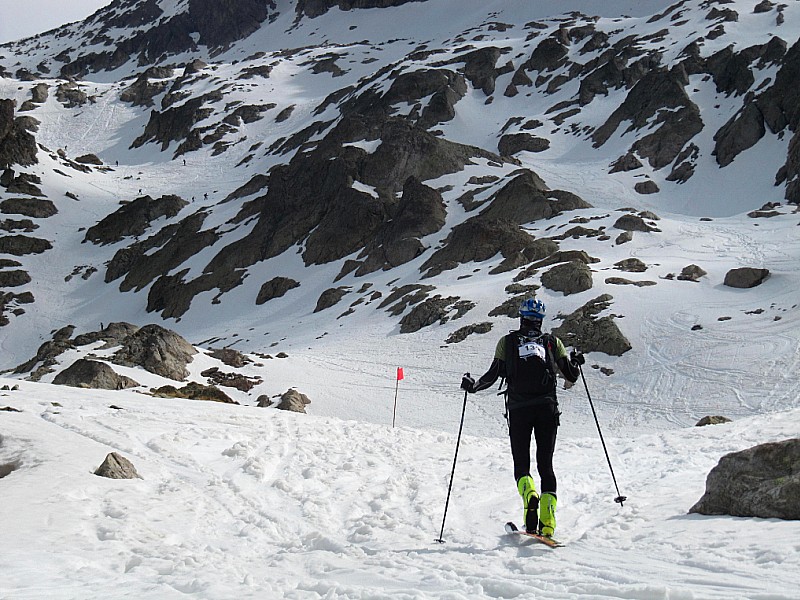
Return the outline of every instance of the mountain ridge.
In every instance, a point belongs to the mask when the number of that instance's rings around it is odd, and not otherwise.
[[[114,70],[78,71],[83,77],[50,77],[36,66],[69,50],[69,65],[83,60],[71,46],[104,18],[141,15],[128,32],[152,31],[204,3],[180,3],[169,13],[157,2],[115,2],[79,25],[2,47],[0,90],[17,108],[0,126],[2,149],[16,148],[18,136],[33,135],[38,144],[35,165],[5,160],[2,195],[4,240],[17,248],[3,268],[4,366],[20,364],[63,323],[94,332],[99,321],[161,322],[194,342],[210,338],[251,351],[275,344],[320,348],[336,343],[359,344],[352,332],[373,327],[390,347],[401,332],[422,344],[441,344],[459,329],[487,322],[502,330],[512,326],[513,303],[535,290],[567,324],[572,314],[593,314],[618,328],[633,349],[621,357],[596,349],[598,363],[611,372],[647,360],[654,324],[640,303],[669,309],[686,296],[703,306],[703,322],[727,316],[727,300],[743,312],[765,301],[761,327],[782,337],[795,320],[767,321],[794,309],[785,295],[798,275],[769,237],[791,240],[792,208],[777,205],[794,198],[798,173],[796,93],[790,83],[798,64],[798,4],[688,2],[640,9],[637,17],[541,14],[541,9],[496,3],[437,22],[450,3],[431,0],[391,7],[301,14],[309,4],[271,3],[258,28],[243,36],[221,23],[219,44],[164,57],[129,50],[121,36]],[[721,285],[727,270],[739,266],[768,267],[772,301],[731,295]],[[604,276],[630,255],[644,258],[645,275]],[[709,275],[695,283],[677,283],[675,274],[697,262]],[[461,344],[471,352],[488,351],[490,336],[473,334]],[[558,281],[584,272],[587,264],[591,287],[576,290]],[[686,230],[721,250],[716,256],[691,243]],[[562,333],[582,346],[592,334],[570,328]],[[619,225],[624,215],[640,219],[641,225]],[[682,249],[662,257],[659,248]],[[765,206],[759,218],[745,215]]]

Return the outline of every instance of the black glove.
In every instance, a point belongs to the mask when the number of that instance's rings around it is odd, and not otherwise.
[[[469,373],[465,373],[462,378],[461,384],[460,388],[470,393],[474,393],[475,380]]]
[[[570,355],[570,359],[572,363],[578,366],[585,364],[585,358],[582,352],[577,350],[573,349]]]

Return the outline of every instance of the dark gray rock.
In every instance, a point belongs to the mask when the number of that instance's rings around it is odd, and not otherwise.
[[[446,344],[458,343],[466,339],[469,335],[476,334],[484,334],[490,332],[493,326],[492,322],[481,322],[483,323],[473,324],[460,328],[452,333],[445,341]]]
[[[745,517],[774,518],[800,520],[800,437],[777,442],[767,443],[723,456],[707,477],[705,494],[688,512],[708,515],[727,515]]]
[[[562,292],[566,295],[569,295],[582,292],[592,288],[593,283],[591,270],[585,262],[579,261],[569,261],[571,262],[562,263],[553,267],[541,275],[541,279],[542,285],[551,290]]]
[[[657,193],[660,191],[659,187],[654,181],[650,180],[635,183],[634,189],[637,193],[641,194],[646,195]]]
[[[53,384],[75,387],[81,387],[97,389],[118,390],[139,386],[140,384],[131,378],[117,374],[112,368],[105,363],[87,359],[79,359],[66,369],[57,374],[53,380]]]
[[[549,190],[542,179],[532,171],[522,170],[515,173],[513,178],[495,194],[491,197],[489,206],[481,212],[481,217],[492,220],[501,220],[510,221],[521,225],[543,219],[548,219],[567,211],[591,207],[591,205],[576,195],[568,192],[556,190]]]
[[[420,268],[427,278],[466,263],[485,261],[500,253],[507,261],[503,268],[507,270],[541,259],[558,250],[557,243],[547,239],[537,240],[510,221],[487,219],[481,217],[469,219],[454,228],[445,240],[443,247],[437,250]]]
[[[647,266],[644,262],[637,258],[631,257],[632,258],[624,259],[614,264],[615,269],[628,272],[644,272],[647,270]]]
[[[641,162],[632,152],[628,152],[611,164],[611,168],[608,172],[611,174],[619,172],[626,172],[638,169],[643,166]]]
[[[707,275],[707,272],[700,267],[696,265],[692,264],[687,266],[683,268],[681,272],[677,278],[678,280],[689,281],[697,282],[703,276]]]
[[[180,381],[188,377],[187,364],[192,361],[194,356],[197,352],[192,345],[176,333],[155,324],[151,324],[143,327],[127,337],[122,342],[122,347],[113,356],[113,363],[131,367],[139,366],[152,373],[171,379]]]
[[[298,15],[302,14],[310,18],[314,18],[322,15],[332,8],[337,7],[341,10],[347,11],[355,9],[374,8],[383,8],[403,5],[412,2],[421,2],[426,0],[298,0],[296,10]]]
[[[15,104],[13,100],[7,99],[0,99],[0,170],[7,169],[12,165],[29,166],[37,163],[37,146],[34,136],[30,134],[19,120],[14,118]]]
[[[109,453],[99,468],[93,473],[99,476],[114,479],[141,479],[134,466],[128,459],[116,452]]]
[[[350,286],[344,286],[325,290],[320,296],[315,307],[314,312],[319,312],[327,309],[337,304],[350,290]]]
[[[699,427],[702,426],[721,424],[731,422],[731,419],[723,416],[705,416],[698,421],[695,426]]]
[[[406,263],[418,257],[425,249],[419,238],[439,231],[445,225],[446,209],[442,196],[439,192],[423,184],[414,177],[409,177],[404,184],[402,195],[396,206],[389,209],[391,219],[367,245],[361,255],[366,257],[356,272],[356,276],[362,276],[380,269],[387,270]]]
[[[276,277],[262,285],[257,296],[256,304],[261,305],[272,299],[284,296],[290,290],[299,287],[300,283],[290,278],[282,277]]]
[[[750,288],[758,286],[766,280],[770,273],[768,269],[758,268],[744,267],[729,270],[724,279],[724,285],[736,288]]]
[[[517,153],[523,151],[535,152],[536,153],[546,151],[550,146],[550,141],[544,138],[537,137],[527,133],[516,133],[502,136],[498,144],[498,151],[503,156],[512,156]]]
[[[33,218],[48,218],[58,213],[57,209],[52,201],[46,199],[28,198],[11,198],[0,201],[0,211],[4,214],[18,214]]]
[[[163,217],[171,218],[177,215],[183,207],[187,206],[188,202],[177,196],[171,195],[166,195],[156,199],[146,196],[140,197],[124,205],[87,230],[85,240],[97,244],[109,244],[117,242],[126,237],[143,235],[155,220]]]
[[[17,287],[30,283],[32,279],[28,273],[24,270],[16,269],[17,270],[0,271],[0,288]]]
[[[655,232],[660,230],[647,224],[643,218],[637,215],[627,214],[618,218],[612,227],[626,231]]]
[[[75,162],[82,164],[86,164],[99,166],[103,165],[102,160],[94,154],[89,153],[89,154],[82,155],[75,158]]]
[[[214,385],[206,385],[195,382],[190,382],[180,388],[169,385],[151,389],[150,393],[156,397],[186,399],[193,400],[217,402],[227,404],[239,404]]]
[[[585,352],[599,351],[614,356],[620,356],[632,348],[630,343],[617,326],[612,315],[598,317],[599,314],[609,308],[612,300],[612,296],[605,294],[590,301],[582,307],[567,316],[559,327],[553,329],[553,333],[563,340],[565,345],[579,348]]]
[[[21,256],[33,254],[40,254],[48,250],[52,249],[52,245],[48,240],[21,235],[0,236],[0,253]]]
[[[444,297],[437,295],[432,298],[429,298],[418,304],[406,315],[400,320],[400,333],[412,333],[436,323],[443,324],[450,320],[453,309],[458,313],[452,318],[458,318],[476,306],[472,302],[460,300],[456,297]]]

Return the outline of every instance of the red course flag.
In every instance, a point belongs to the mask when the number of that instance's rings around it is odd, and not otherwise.
[[[404,374],[403,369],[402,367],[398,367],[397,370],[397,381],[403,380],[404,378]]]

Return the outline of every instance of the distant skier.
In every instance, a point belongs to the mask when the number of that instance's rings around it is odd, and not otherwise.
[[[467,372],[462,379],[461,388],[471,393],[490,388],[499,377],[505,377],[507,383],[506,396],[506,408],[515,478],[518,491],[523,500],[525,530],[552,537],[556,526],[557,483],[553,468],[553,457],[560,415],[556,392],[556,366],[568,381],[574,383],[580,375],[580,367],[585,361],[583,354],[575,350],[568,355],[562,341],[554,335],[542,332],[542,324],[545,314],[545,306],[542,301],[531,298],[523,301],[519,309],[520,329],[507,334],[498,342],[491,368],[476,382]],[[530,448],[532,432],[536,443],[536,465],[541,481],[541,500],[530,472]]]

